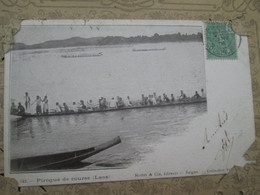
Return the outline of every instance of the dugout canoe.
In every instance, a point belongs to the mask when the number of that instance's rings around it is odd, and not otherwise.
[[[140,49],[133,49],[131,50],[135,52],[144,51],[157,51],[166,50],[165,46],[164,48],[154,48]]]
[[[168,103],[165,103],[153,105],[142,105],[125,107],[117,108],[110,108],[104,109],[90,110],[75,112],[71,111],[67,112],[51,112],[47,114],[46,113],[40,114],[31,114],[17,115],[15,116],[20,116],[21,118],[32,117],[51,116],[61,116],[65,115],[82,114],[87,114],[103,112],[107,112],[125,110],[139,109],[152,108],[156,108],[160,107],[173,106],[189,104],[205,103],[206,102],[206,98],[199,98],[201,99],[197,99],[193,100],[189,99],[182,101],[176,101]]]
[[[98,57],[103,55],[103,53],[101,52],[97,53],[91,54],[84,53],[86,54],[79,54],[75,55],[77,54],[71,55],[63,55],[60,57],[67,58],[72,58],[87,57]]]
[[[109,148],[118,144],[122,142],[119,136],[107,142],[97,146],[81,150],[74,151],[61,153],[47,155],[43,155],[31,157],[12,159],[11,160],[11,171],[27,171],[48,170],[55,170],[62,169],[62,167],[68,167],[66,168],[72,167],[76,164],[83,160],[88,158]]]

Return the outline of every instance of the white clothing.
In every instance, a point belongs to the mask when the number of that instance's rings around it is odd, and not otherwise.
[[[153,105],[156,105],[157,103],[155,97],[152,98]]]
[[[43,112],[47,112],[48,108],[49,110],[48,103],[45,102],[43,105]]]
[[[206,98],[206,95],[204,91],[203,91],[201,95],[202,98]]]
[[[125,101],[127,107],[128,106],[132,106],[130,99],[127,98]]]
[[[56,105],[55,111],[57,112],[61,112],[61,110],[60,105]]]
[[[109,107],[112,108],[116,108],[117,107],[116,102],[116,100],[115,99],[111,99],[111,101]]]
[[[74,112],[78,112],[78,106],[75,104],[71,106],[71,107]]]

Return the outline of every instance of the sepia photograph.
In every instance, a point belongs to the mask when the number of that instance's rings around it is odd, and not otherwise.
[[[5,108],[8,113],[7,132],[8,142],[8,170],[10,174],[21,175],[26,174],[71,172],[75,175],[79,171],[85,175],[91,174],[91,178],[84,182],[152,178],[202,174],[201,168],[209,162],[200,160],[201,156],[206,157],[204,153],[198,154],[196,159],[194,149],[200,148],[204,152],[205,144],[210,137],[206,125],[208,112],[205,58],[204,31],[202,23],[178,23],[174,25],[166,25],[138,23],[129,25],[113,23],[109,24],[96,22],[87,24],[43,24],[35,22],[37,24],[22,25],[20,31],[15,35],[7,69],[9,72],[8,99],[5,103]],[[218,121],[225,123],[229,114],[225,111],[218,114]],[[231,145],[232,139],[225,130],[226,137]],[[30,181],[21,180],[19,182],[27,186]],[[38,178],[34,183],[43,183],[44,179]],[[77,179],[68,183],[83,182]],[[231,147],[226,144],[228,155]],[[119,176],[110,176],[107,171]],[[129,171],[133,175],[125,176]],[[102,172],[102,176],[95,175]]]
[[[73,27],[65,26],[25,27],[15,37],[15,42],[12,53],[10,93],[11,103],[10,107],[11,131],[11,171],[29,171],[71,169],[76,169],[80,168],[84,170],[96,169],[125,168],[141,161],[147,153],[152,153],[152,146],[163,142],[163,138],[174,136],[185,136],[189,123],[197,117],[207,112],[205,71],[202,28],[198,26],[167,26],[161,29],[156,26],[80,26]],[[40,30],[45,36],[28,36],[28,33],[35,34]]]

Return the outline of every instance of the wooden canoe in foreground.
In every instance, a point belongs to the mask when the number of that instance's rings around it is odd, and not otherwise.
[[[60,167],[70,167],[70,164],[73,168],[73,164],[78,163],[83,160],[103,151],[107,149],[120,143],[121,143],[121,140],[119,136],[107,142],[97,146],[81,150],[74,151],[55,154],[30,157],[23,158],[11,159],[11,171],[27,171],[48,170],[57,170],[62,168]]]

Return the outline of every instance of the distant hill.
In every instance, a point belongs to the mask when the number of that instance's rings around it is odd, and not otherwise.
[[[52,40],[37,44],[29,45],[28,45],[21,43],[15,43],[13,47],[14,50],[35,49],[54,48],[68,47],[85,46],[91,46],[114,45],[134,44],[141,43],[148,43],[171,42],[202,42],[202,33],[192,34],[191,35],[176,33],[178,34],[172,34],[160,35],[156,33],[151,37],[147,36],[124,37],[122,36],[115,36],[97,37],[89,38],[73,37],[68,39],[62,40]]]

